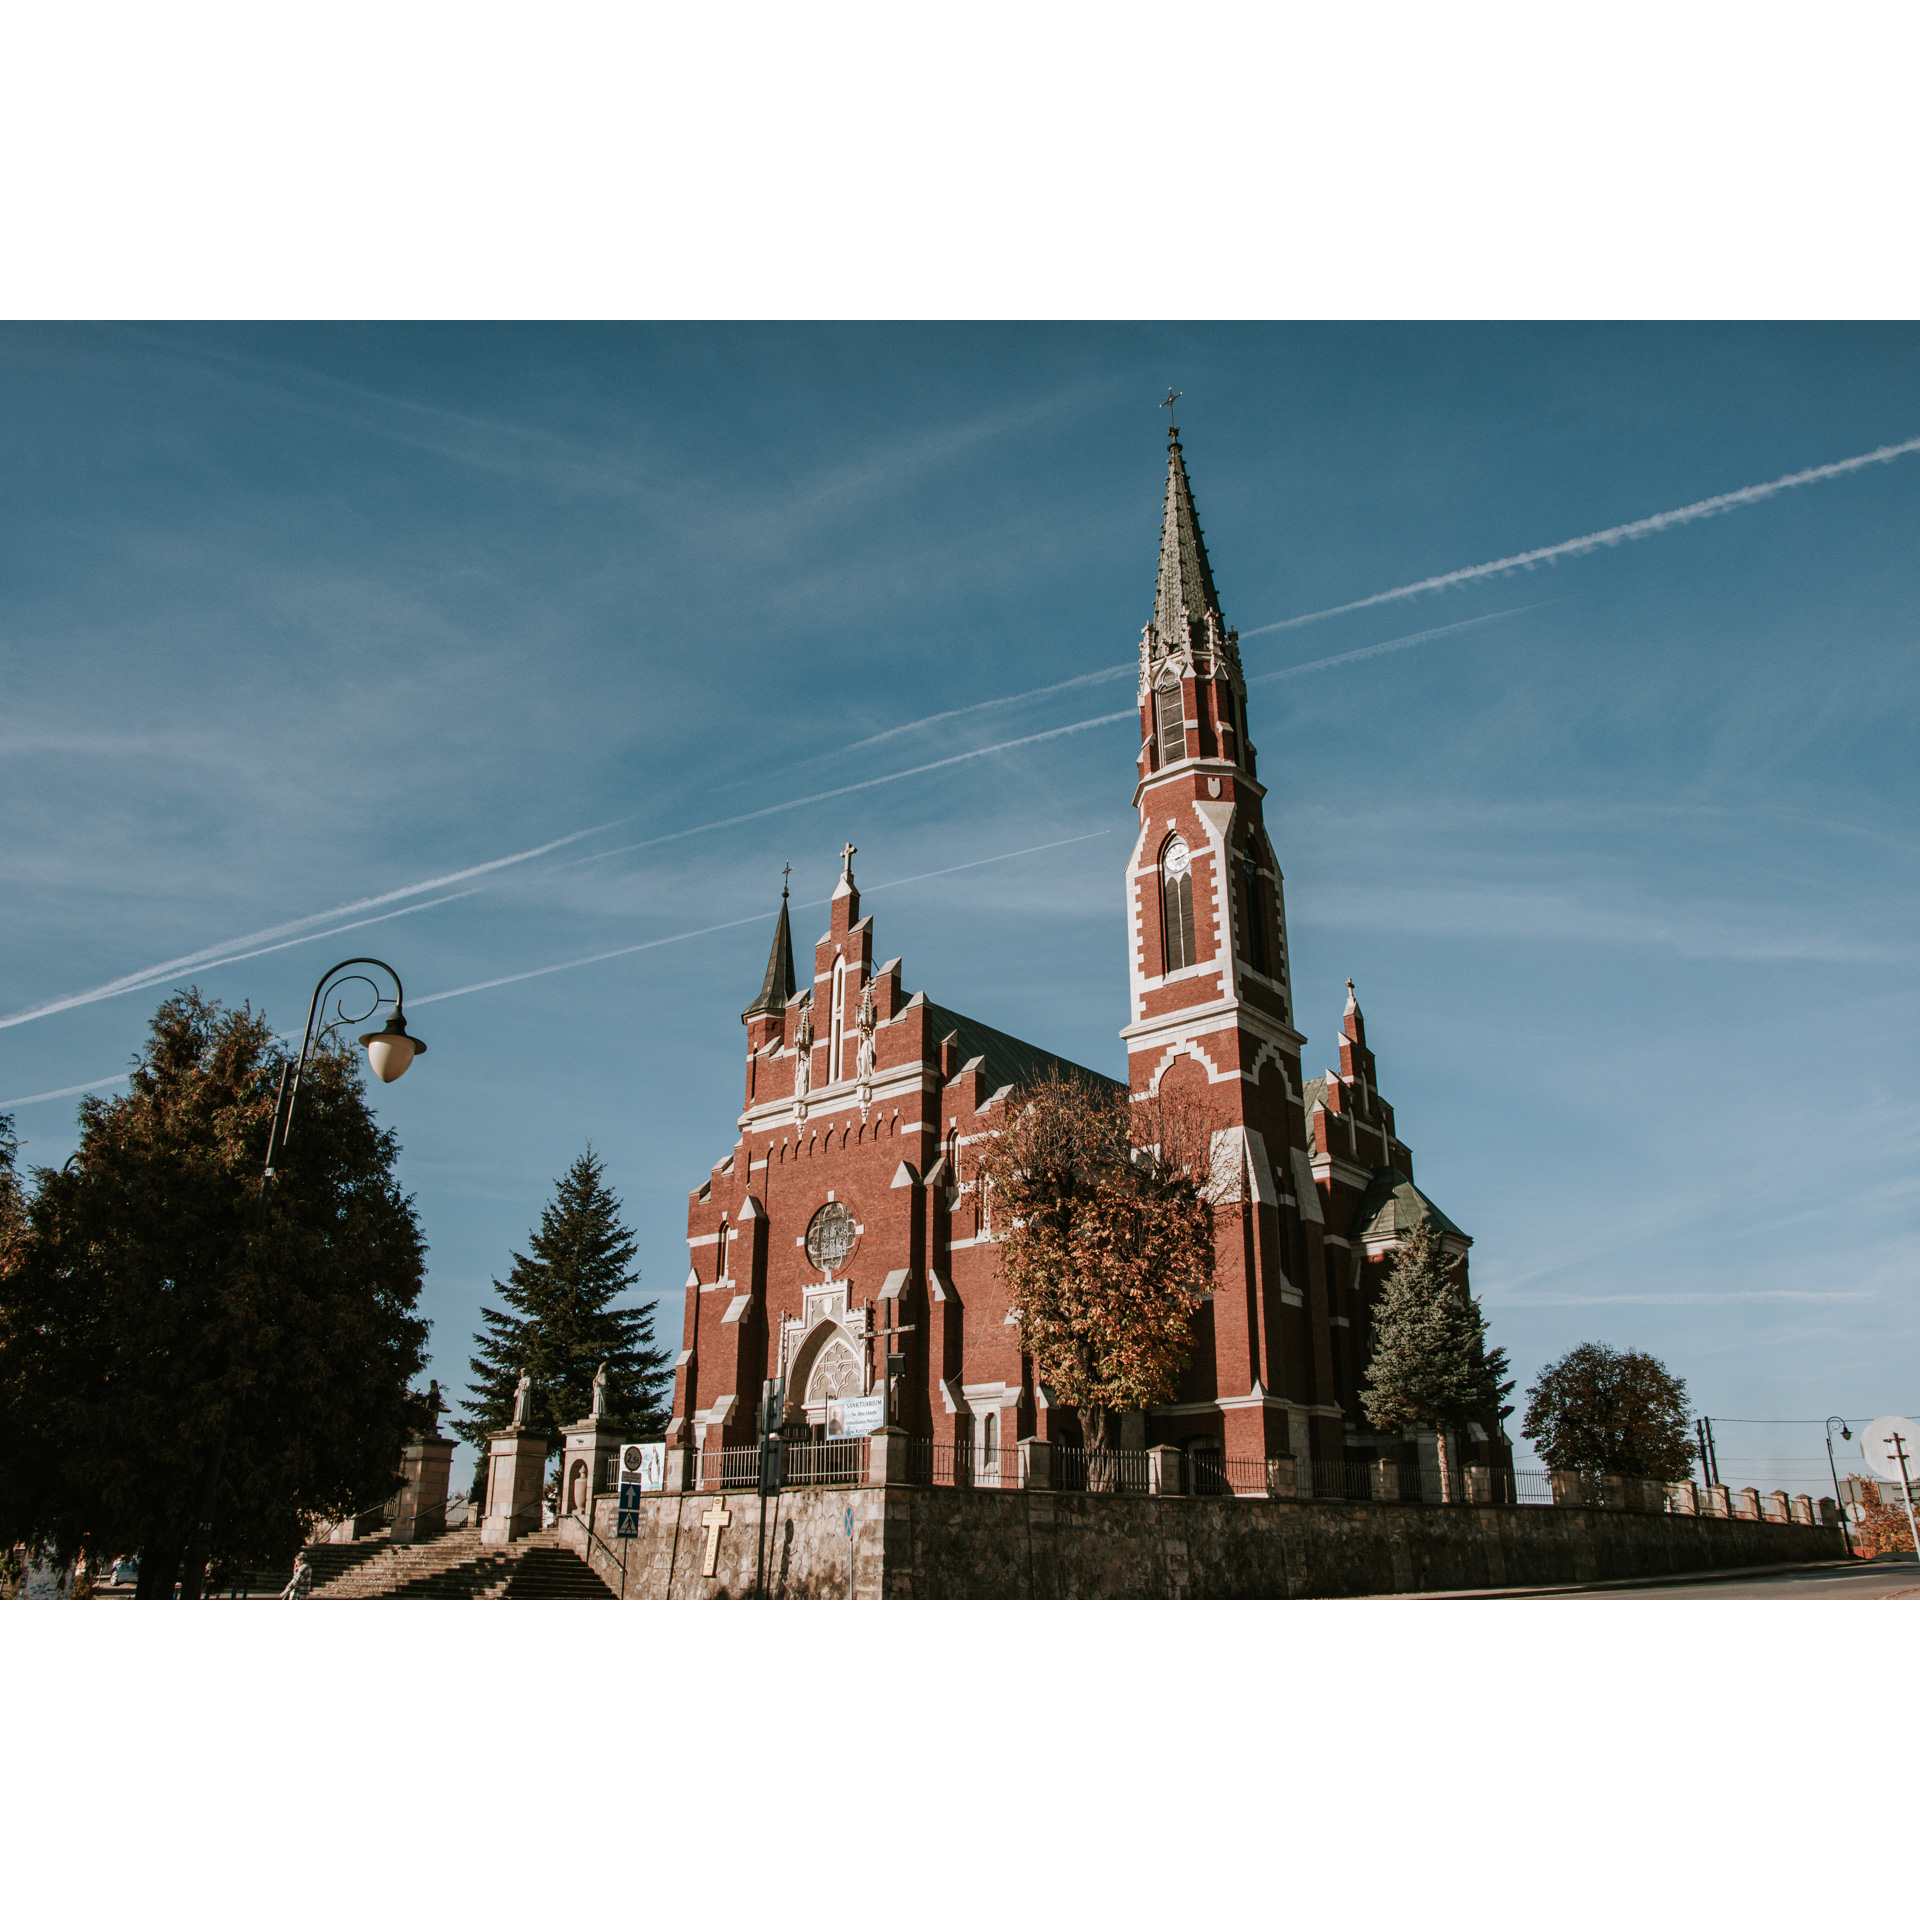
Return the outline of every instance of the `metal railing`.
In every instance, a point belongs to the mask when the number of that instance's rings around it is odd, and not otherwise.
[[[783,1488],[847,1486],[865,1484],[869,1461],[869,1442],[865,1436],[787,1443],[783,1448],[781,1480]],[[756,1464],[754,1484],[758,1485]],[[753,1450],[757,1464],[758,1451]]]
[[[987,1448],[917,1439],[907,1443],[905,1472],[910,1483],[924,1486],[972,1488],[982,1490],[1018,1490],[1022,1485],[1021,1449],[1017,1446]]]
[[[1288,1463],[1276,1460],[1232,1458],[1213,1448],[1195,1447],[1182,1454],[1180,1491],[1198,1496],[1238,1497],[1263,1497],[1280,1489],[1277,1469]]]
[[[695,1457],[697,1474],[696,1491],[729,1489],[751,1490],[758,1488],[760,1468],[760,1448],[756,1445],[699,1452]]]
[[[1378,1479],[1371,1463],[1315,1460],[1311,1464],[1312,1494],[1317,1499],[1371,1500],[1377,1497]]]
[[[1116,1449],[1087,1449],[1058,1445],[1051,1447],[1051,1484],[1054,1489],[1064,1491],[1143,1493],[1150,1492],[1150,1462],[1148,1452]]]

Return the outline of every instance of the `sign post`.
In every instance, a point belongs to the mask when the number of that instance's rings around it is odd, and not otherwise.
[[[847,1506],[845,1513],[845,1527],[848,1543],[848,1574],[847,1597],[850,1602],[854,1596],[854,1515],[852,1506]]]
[[[759,1532],[755,1597],[764,1599],[765,1541],[767,1505],[781,1492],[783,1444],[781,1430],[784,1410],[785,1376],[777,1376],[764,1382],[759,1413],[760,1443],[759,1480]]]

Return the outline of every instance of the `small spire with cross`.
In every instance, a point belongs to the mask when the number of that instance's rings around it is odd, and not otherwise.
[[[1168,409],[1170,417],[1169,432],[1170,437],[1177,437],[1177,416],[1173,411],[1177,400],[1183,396],[1183,391],[1177,393],[1170,385],[1167,397],[1159,405]]]
[[[783,901],[788,898],[791,869],[791,863],[783,865]]]

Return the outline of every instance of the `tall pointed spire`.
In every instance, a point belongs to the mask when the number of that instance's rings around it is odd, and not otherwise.
[[[1167,480],[1153,620],[1161,651],[1216,644],[1226,631],[1176,429],[1170,426]]]
[[[758,997],[741,1015],[743,1025],[757,1015],[781,1015],[795,992],[796,981],[788,906],[788,889],[783,876],[782,903],[774,935],[762,989]]]

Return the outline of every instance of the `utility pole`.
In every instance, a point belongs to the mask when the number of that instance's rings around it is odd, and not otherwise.
[[[1890,1445],[1898,1464],[1911,1537],[1914,1542],[1916,1559],[1920,1561],[1920,1523],[1916,1523],[1906,1444],[1903,1438],[1897,1433],[1891,1437]]]

